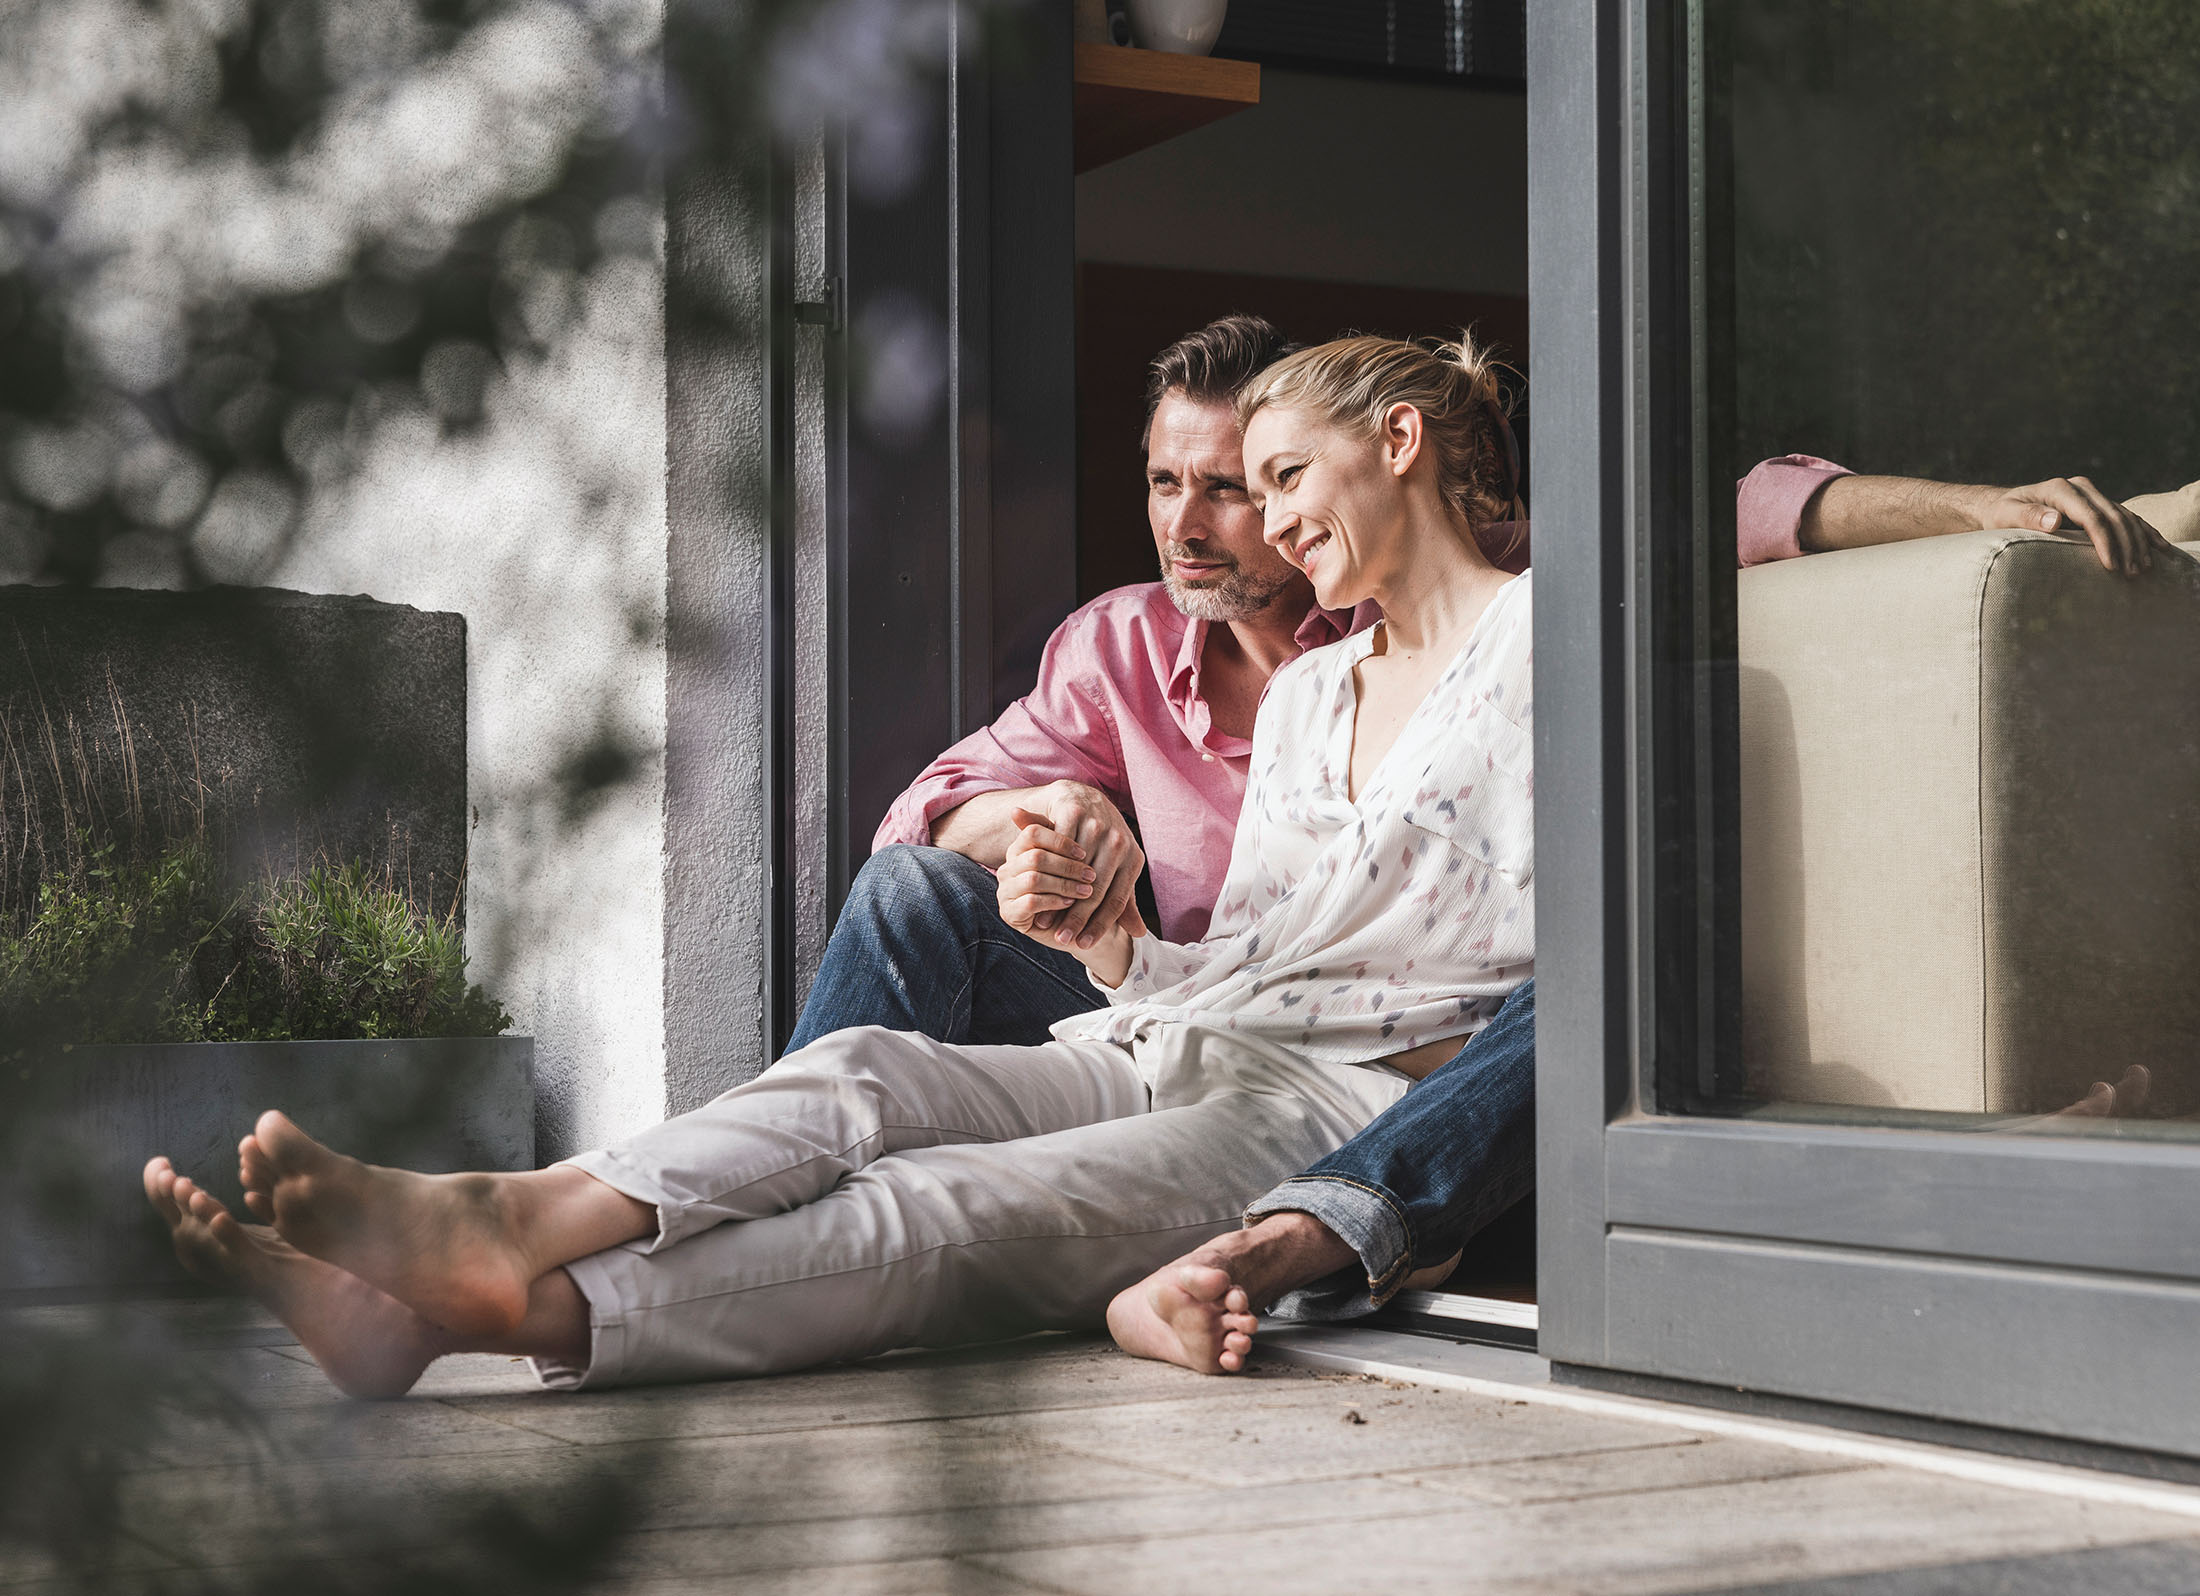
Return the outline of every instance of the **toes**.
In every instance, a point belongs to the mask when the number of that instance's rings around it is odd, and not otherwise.
[[[271,1109],[263,1113],[255,1123],[253,1137],[262,1153],[266,1155],[271,1166],[278,1166],[290,1161],[303,1150],[318,1146],[280,1111]]]
[[[272,1185],[275,1177],[274,1164],[256,1135],[248,1135],[239,1143],[240,1169],[240,1183],[248,1189],[263,1189]]]
[[[1228,1314],[1248,1315],[1252,1312],[1247,1294],[1242,1288],[1232,1287],[1223,1300],[1224,1311]]]
[[[171,1163],[165,1156],[156,1156],[145,1165],[142,1177],[143,1188],[151,1205],[166,1218],[173,1219],[175,1210],[171,1194],[172,1185],[175,1177]]]
[[[1224,1337],[1222,1346],[1225,1353],[1234,1353],[1242,1356],[1250,1351],[1253,1339],[1248,1335],[1237,1332],[1231,1332]]]
[[[227,1214],[226,1207],[210,1193],[194,1186],[189,1196],[187,1205],[192,1217],[203,1223],[211,1223],[215,1216]]]
[[[1256,1316],[1249,1314],[1226,1313],[1220,1322],[1226,1332],[1236,1332],[1249,1335],[1257,1331],[1258,1321]]]
[[[1221,1269],[1206,1265],[1186,1264],[1176,1271],[1178,1287],[1196,1301],[1211,1306],[1223,1303],[1226,1295],[1232,1289],[1228,1274]]]
[[[247,1189],[243,1197],[244,1205],[253,1216],[265,1222],[272,1223],[274,1219],[274,1208],[272,1200],[267,1193],[254,1189]]]

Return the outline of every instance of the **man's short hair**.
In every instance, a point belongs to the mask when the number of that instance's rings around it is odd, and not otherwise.
[[[1263,317],[1236,313],[1219,319],[1173,343],[1154,358],[1148,369],[1141,451],[1149,446],[1152,421],[1162,399],[1171,392],[1179,392],[1194,403],[1231,405],[1238,391],[1266,368],[1300,348]]]

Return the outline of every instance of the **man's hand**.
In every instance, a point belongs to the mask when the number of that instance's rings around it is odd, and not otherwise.
[[[2088,540],[2105,569],[2131,576],[2151,566],[2157,553],[2174,548],[2139,515],[2105,496],[2085,477],[2058,478],[2015,488],[1950,484],[1914,478],[1846,476],[1829,480],[1807,501],[1798,525],[1798,542],[1805,552],[1864,547],[1979,530],[2024,529]]]
[[[2103,568],[2130,576],[2151,567],[2156,553],[2172,548],[2156,529],[2132,511],[2105,496],[2088,478],[2077,475],[2004,490],[1979,487],[1978,527],[1982,529],[2015,528],[2033,529],[2090,541]]]
[[[1061,946],[1092,946],[1098,934],[1119,923],[1131,937],[1149,934],[1135,903],[1135,888],[1146,858],[1126,819],[1105,794],[1082,783],[1064,780],[1025,793],[1018,812],[1038,815],[1049,830],[1076,847],[1064,860],[1088,866],[1089,893],[1046,914],[1036,929],[1052,933]]]
[[[1004,922],[1033,939],[1066,947],[1110,988],[1118,986],[1129,971],[1131,936],[1145,933],[1134,907],[1106,921],[1092,915],[1092,927],[1081,931],[1068,924],[1068,916],[1088,906],[1097,895],[1094,867],[1086,863],[1087,849],[1052,824],[1049,816],[1019,808],[1012,815],[1019,829],[997,874],[997,902]]]
[[[1084,783],[1065,779],[1041,786],[980,793],[934,819],[931,842],[999,871],[1021,828],[1015,816],[1025,811],[1042,816],[1047,826],[1083,850],[1073,861],[1090,867],[1085,878],[1094,889],[1065,910],[1048,910],[1035,929],[1048,932],[1065,923],[1075,937],[1102,930],[1120,920],[1132,936],[1149,934],[1135,904],[1135,887],[1146,859],[1126,819],[1103,791]]]

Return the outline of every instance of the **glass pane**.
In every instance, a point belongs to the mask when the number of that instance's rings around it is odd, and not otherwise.
[[[1720,529],[1732,504],[1743,566],[1733,590],[1738,759],[1739,1036],[1698,1105],[1717,1110],[2056,1132],[2187,1135],[2200,1117],[2200,154],[2200,6],[2180,0],[1698,0],[1681,54],[1689,114],[1700,520]],[[2095,539],[2143,569],[2104,570]],[[1859,475],[1833,475],[1781,456],[1815,456]]]

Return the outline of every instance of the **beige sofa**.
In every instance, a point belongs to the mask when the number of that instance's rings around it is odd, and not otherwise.
[[[2052,1111],[2136,1062],[2152,1070],[2156,1110],[2200,1112],[2200,562],[2163,562],[2131,581],[2103,572],[2086,545],[2026,532],[1980,532],[1751,568],[1739,577],[1744,1022],[1742,1047],[1753,1098],[1998,1114]],[[2167,536],[2200,541],[2200,482],[2180,493],[2131,502]]]

